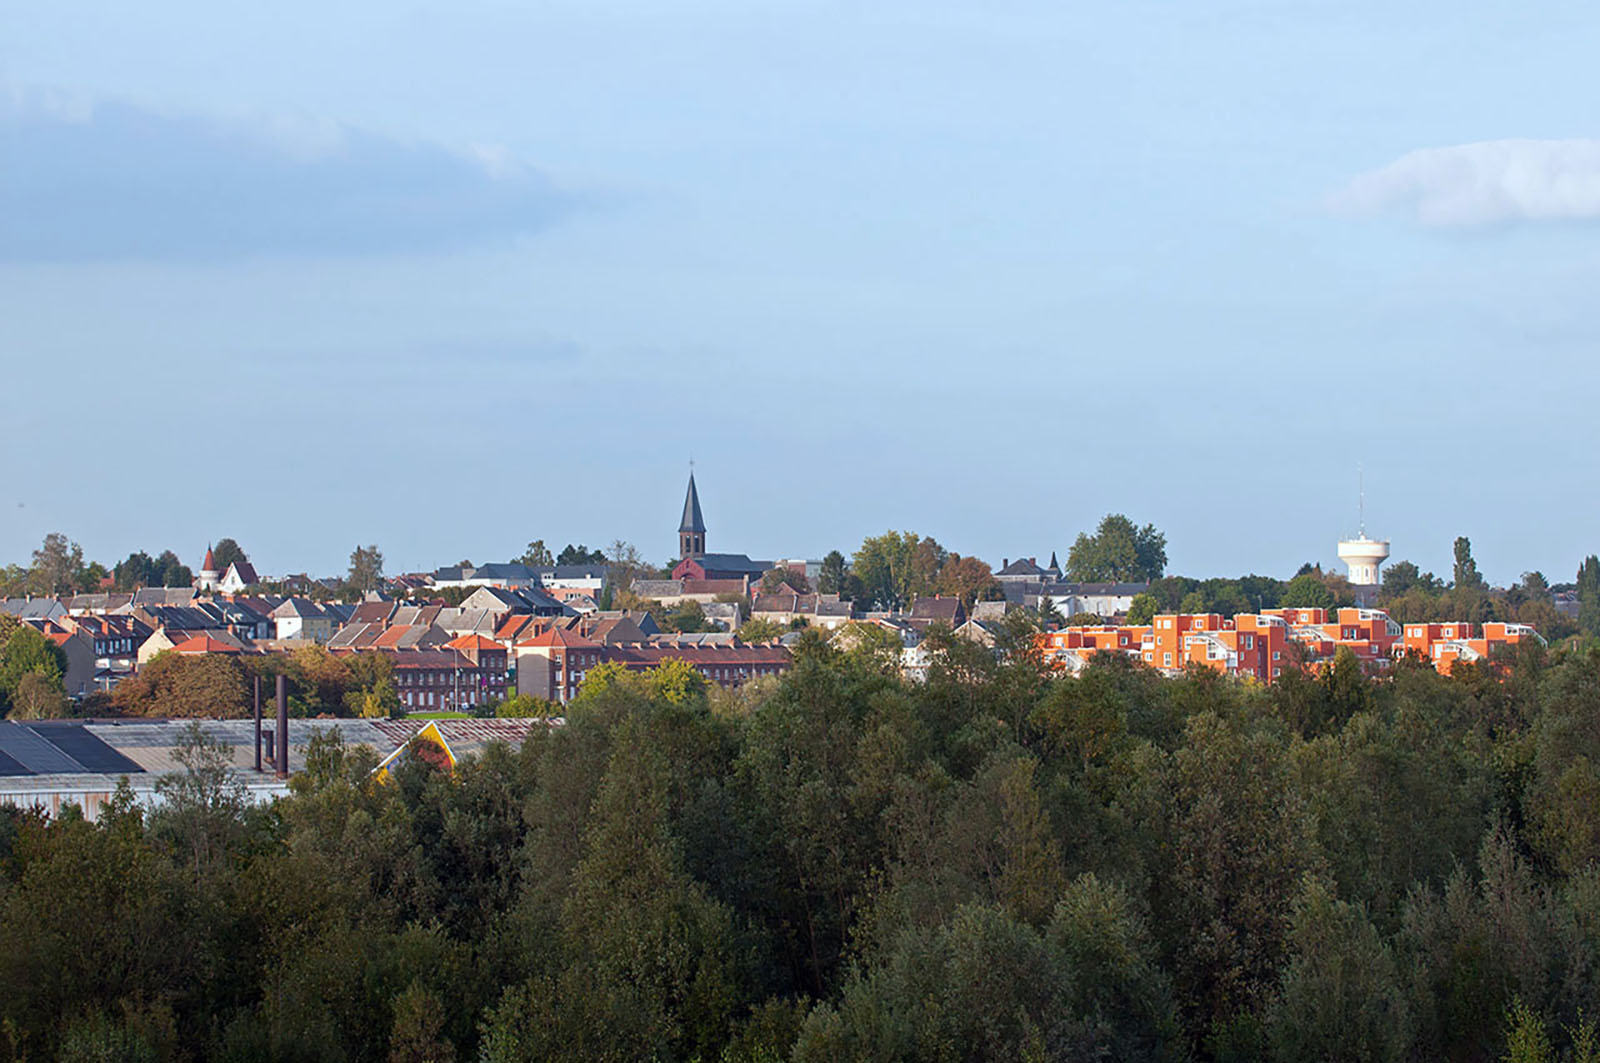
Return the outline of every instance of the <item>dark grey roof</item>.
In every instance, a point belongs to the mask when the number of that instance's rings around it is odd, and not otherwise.
[[[709,553],[693,558],[707,571],[728,571],[758,575],[763,574],[773,566],[767,561],[754,560],[744,554],[735,554]]]
[[[273,618],[285,618],[292,617],[313,618],[329,616],[329,613],[316,603],[304,598],[291,597],[274,609],[272,614]]]
[[[15,598],[0,600],[0,610],[22,619],[52,619],[66,614],[67,607],[57,598]]]
[[[230,564],[229,569],[234,571],[238,579],[246,586],[252,585],[260,582],[259,576],[251,563],[247,561],[237,561]]]
[[[221,626],[224,622],[221,611],[214,612],[191,606],[151,606],[144,609],[145,614],[155,626],[180,631],[196,631],[213,629]]]
[[[706,531],[693,473],[691,472],[688,485],[679,533],[702,533]]]
[[[162,605],[177,606],[188,605],[196,596],[194,589],[187,587],[160,588],[148,587],[135,591],[132,602],[133,605]]]
[[[519,562],[489,563],[475,567],[472,571],[471,579],[513,579],[531,581],[537,578],[535,570]]]
[[[26,724],[10,720],[0,722],[0,776],[141,772],[139,766],[84,730],[81,724],[57,722],[38,722]]]

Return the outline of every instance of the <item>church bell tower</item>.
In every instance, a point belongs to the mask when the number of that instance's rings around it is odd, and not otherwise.
[[[693,474],[691,471],[679,531],[680,560],[704,556],[706,530]]]

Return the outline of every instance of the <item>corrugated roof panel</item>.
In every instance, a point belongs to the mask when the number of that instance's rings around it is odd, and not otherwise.
[[[30,729],[89,771],[108,774],[139,773],[144,771],[137,763],[120,753],[89,732],[80,724],[33,724]]]
[[[30,776],[32,773],[20,763],[13,758],[3,752],[0,752],[0,777]]]
[[[84,773],[86,769],[69,756],[22,724],[8,720],[0,722],[0,751],[8,755],[33,774],[61,774]]]

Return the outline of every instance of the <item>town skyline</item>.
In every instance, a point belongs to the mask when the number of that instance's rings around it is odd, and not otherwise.
[[[661,515],[651,528],[639,517],[627,523],[642,530],[638,537],[614,534],[583,535],[551,534],[531,526],[528,533],[510,529],[510,518],[498,521],[492,534],[479,529],[456,540],[452,551],[448,533],[430,531],[428,538],[444,542],[430,553],[399,538],[372,531],[344,546],[319,537],[309,552],[302,536],[291,545],[219,525],[220,534],[194,542],[193,528],[165,534],[188,536],[184,541],[80,536],[62,527],[47,527],[30,541],[15,527],[5,539],[17,540],[9,555],[0,554],[0,564],[25,564],[44,536],[57,531],[83,546],[86,556],[109,566],[135,551],[172,550],[195,571],[207,547],[226,535],[244,544],[261,573],[333,575],[346,569],[350,548],[371,542],[383,548],[389,573],[425,572],[466,559],[481,564],[515,560],[533,539],[542,539],[553,553],[570,544],[604,552],[616,539],[634,546],[645,561],[657,565],[676,554],[676,527]],[[1006,561],[1036,556],[1043,565],[1053,549],[1063,558],[1078,533],[1092,533],[1100,518],[1117,507],[1086,511],[1083,524],[1042,541],[1017,536],[1007,548],[1000,533],[986,532],[983,537],[1003,545],[992,551],[973,549],[924,521],[890,521],[879,526],[859,517],[849,523],[862,525],[861,534],[806,551],[784,546],[784,534],[760,527],[760,517],[727,509],[728,493],[713,482],[708,501],[709,550],[742,551],[752,556],[820,559],[831,549],[849,555],[864,538],[890,530],[909,530],[938,539],[946,548],[978,557],[998,571]],[[1351,492],[1349,520],[1320,529],[1281,527],[1267,537],[1237,536],[1233,565],[1222,552],[1183,540],[1159,520],[1129,512],[1136,523],[1152,523],[1167,535],[1168,573],[1203,578],[1259,574],[1288,579],[1306,562],[1331,571],[1344,571],[1337,553],[1338,540],[1355,538],[1363,524],[1355,491]],[[1509,587],[1528,572],[1541,572],[1551,584],[1569,583],[1588,551],[1546,566],[1519,559],[1518,541],[1483,540],[1469,530],[1437,529],[1437,541],[1409,542],[1390,534],[1387,518],[1381,513],[1365,522],[1368,534],[1392,543],[1392,561],[1410,561],[1425,571],[1449,574],[1453,541],[1461,534],[1471,539],[1478,565],[1492,584]],[[676,496],[677,502],[663,504],[663,512],[676,512],[682,502],[682,480],[659,493]],[[1271,557],[1271,564],[1248,560],[1253,546],[1265,547],[1256,556]],[[755,526],[755,546],[738,537]],[[1186,564],[1184,558],[1219,558],[1207,568],[1202,560]],[[1232,522],[1218,528],[1217,537],[1231,534]],[[125,545],[101,549],[95,543],[117,541]],[[1368,491],[1367,514],[1375,510]],[[704,462],[692,471],[704,474]]]

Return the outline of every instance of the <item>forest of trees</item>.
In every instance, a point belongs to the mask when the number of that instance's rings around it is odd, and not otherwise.
[[[0,1057],[16,1060],[800,1060],[1593,1060],[1600,989],[1600,651],[1539,651],[1446,678],[1404,663],[1390,680],[1366,680],[1352,661],[1261,689],[1199,671],[1169,680],[1122,658],[1103,657],[1077,678],[1049,678],[1018,626],[1010,658],[951,641],[925,684],[906,684],[874,649],[842,654],[807,636],[791,673],[728,695],[680,665],[638,675],[599,668],[560,725],[447,772],[419,756],[379,782],[371,752],[318,741],[285,801],[246,808],[203,741],[182,751],[189,770],[165,781],[166,806],[143,814],[123,797],[95,823],[0,810]]]

